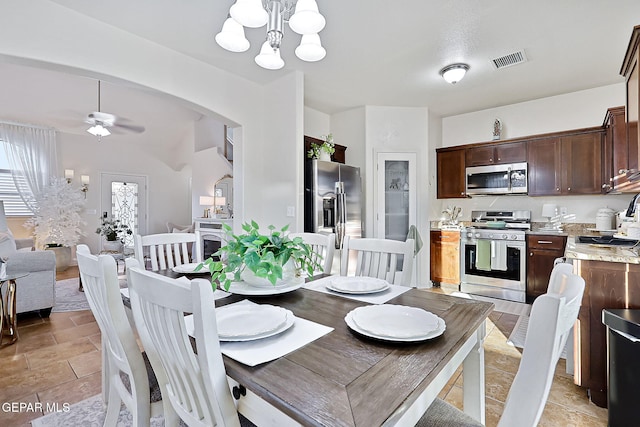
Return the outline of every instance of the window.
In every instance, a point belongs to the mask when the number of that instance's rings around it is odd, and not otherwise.
[[[5,212],[6,216],[32,216],[33,214],[29,208],[25,204],[20,196],[13,180],[12,176],[3,141],[0,141],[0,198],[4,203]]]

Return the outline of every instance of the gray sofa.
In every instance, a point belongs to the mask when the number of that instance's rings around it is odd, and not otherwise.
[[[42,317],[48,317],[55,303],[56,262],[54,252],[45,250],[41,251],[28,250],[33,248],[33,239],[15,239],[17,250],[9,255],[7,261],[7,274],[22,272],[29,272],[28,276],[16,280],[16,313],[21,313],[39,310]]]

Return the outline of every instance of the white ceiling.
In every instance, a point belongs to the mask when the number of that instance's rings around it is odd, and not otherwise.
[[[225,51],[215,43],[214,36],[221,28],[233,0],[111,0],[107,3],[82,0],[53,0],[54,2],[259,83],[269,82],[291,69],[302,70],[305,76],[305,105],[329,114],[364,105],[428,107],[435,114],[446,116],[622,82],[619,71],[633,26],[640,23],[640,0],[543,0],[531,1],[497,0],[405,0],[396,2],[376,0],[317,0],[320,11],[326,18],[327,25],[320,35],[327,52],[326,59],[316,63],[304,63],[292,54],[301,37],[286,29],[282,50],[285,68],[279,71],[263,70],[252,61],[265,37],[265,29],[245,29],[252,46],[248,52],[236,54]],[[40,123],[85,132],[81,122],[85,114],[96,109],[96,81],[42,70],[25,71],[21,66],[0,64],[0,93],[11,95],[12,104],[0,103],[0,118]],[[166,137],[181,119],[192,122],[198,115],[161,98],[117,85],[104,85],[102,93],[102,109],[134,120],[152,132],[171,116],[173,125],[158,130]],[[455,85],[448,84],[437,74],[441,68],[453,62],[467,62],[471,68],[464,80]],[[490,59],[524,48],[529,61],[523,64],[498,70],[493,68]],[[128,96],[137,97],[133,103]]]

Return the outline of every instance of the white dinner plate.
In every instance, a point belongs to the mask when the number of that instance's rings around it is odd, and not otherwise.
[[[353,320],[359,328],[370,333],[380,337],[385,337],[397,339],[424,337],[439,327],[438,316],[420,308],[389,304],[379,304],[355,308],[352,313]]]
[[[389,288],[389,283],[382,279],[367,277],[353,277],[339,276],[334,278],[333,278],[325,285],[327,289],[337,292],[349,294],[365,294],[381,292]]]
[[[345,321],[348,327],[359,334],[382,341],[393,342],[419,342],[424,341],[438,337],[444,333],[446,329],[446,325],[444,320],[438,317],[438,328],[435,330],[423,336],[408,338],[392,338],[390,337],[377,335],[360,328],[354,321],[352,315],[353,315],[353,311],[345,315]]]
[[[294,325],[296,317],[290,310],[286,310],[286,321],[277,329],[257,335],[249,337],[225,337],[219,336],[219,340],[222,342],[240,342],[257,340],[277,335],[289,329]],[[193,320],[193,315],[185,316],[185,326],[189,335],[195,336]]]
[[[304,280],[299,283],[294,283],[286,286],[272,287],[258,287],[247,284],[246,282],[241,281],[239,282],[231,282],[228,292],[235,294],[249,296],[265,296],[281,294],[293,291],[299,289],[304,285]]]
[[[209,269],[205,266],[200,270],[198,271],[194,271],[195,269],[200,263],[186,263],[188,264],[184,264],[177,266],[173,267],[172,270],[173,271],[177,273],[190,274],[206,274],[210,273]]]
[[[257,305],[243,305],[236,305],[224,306],[216,310],[216,316],[218,328],[218,334],[220,339],[229,338],[249,338],[265,334],[276,330],[286,323],[287,314],[285,309],[276,306],[263,304]]]

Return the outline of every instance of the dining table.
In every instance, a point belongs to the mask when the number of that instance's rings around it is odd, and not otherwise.
[[[300,348],[269,362],[249,366],[224,355],[223,359],[239,412],[257,425],[350,426],[414,426],[454,375],[463,367],[463,408],[466,413],[482,423],[485,419],[484,353],[483,344],[486,333],[486,320],[495,306],[491,303],[411,287],[384,303],[421,308],[443,319],[447,328],[439,337],[417,342],[391,342],[366,336],[354,331],[346,324],[345,317],[353,310],[370,304],[347,296],[301,287],[292,291],[273,295],[244,295],[232,294],[216,300],[216,308],[249,299],[253,303],[274,305],[291,311],[296,317],[327,326],[332,330]],[[157,273],[176,278],[186,276],[167,269]],[[188,279],[208,277],[206,275],[186,275]],[[311,279],[326,278],[326,274]]]

